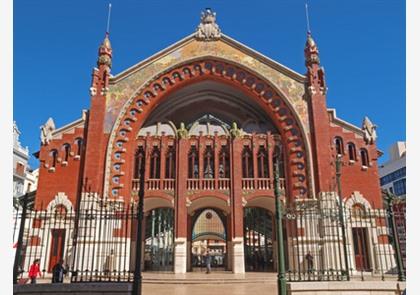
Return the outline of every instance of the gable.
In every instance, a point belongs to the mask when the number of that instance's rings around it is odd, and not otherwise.
[[[110,79],[109,91],[107,95],[105,125],[105,132],[109,133],[119,113],[127,101],[133,96],[149,81],[159,74],[189,61],[207,58],[212,58],[229,61],[245,68],[253,72],[270,83],[284,94],[285,98],[291,106],[295,109],[301,120],[303,127],[309,132],[308,110],[306,102],[303,98],[305,93],[304,83],[306,78],[303,76],[272,60],[236,41],[222,34],[220,39],[211,41],[205,41],[197,40],[194,33],[171,46],[157,53],[151,57],[124,71]]]

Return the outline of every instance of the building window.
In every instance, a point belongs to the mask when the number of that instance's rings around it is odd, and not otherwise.
[[[75,141],[75,142],[77,146],[77,150],[76,153],[77,151],[76,155],[80,156],[82,151],[83,139],[79,138],[78,137]]]
[[[194,146],[192,146],[189,153],[188,158],[188,178],[199,178],[199,160],[197,148]]]
[[[343,141],[341,137],[335,137],[334,141],[336,152],[336,154],[342,156],[344,153],[343,145]]]
[[[354,144],[353,143],[349,143],[348,146],[349,160],[352,161],[356,161],[356,148]]]
[[[369,166],[369,162],[368,153],[366,149],[361,149],[360,153],[361,153],[362,166],[368,167]]]
[[[242,174],[243,178],[253,178],[253,159],[252,152],[249,146],[245,146],[243,150],[242,157]]]
[[[229,178],[230,176],[230,164],[229,151],[227,146],[225,145],[223,146],[222,147],[219,156],[219,177],[222,178]]]
[[[71,149],[70,144],[67,143],[63,145],[64,154],[64,158],[63,156],[65,162],[69,162],[68,161],[70,155],[70,151]]]
[[[214,178],[214,151],[211,146],[207,146],[204,153],[204,178]]]
[[[143,164],[144,166],[145,153],[143,147],[140,146],[137,150],[137,151],[135,155],[135,166],[134,175],[134,179],[140,179],[140,170],[142,166]]]
[[[406,167],[403,167],[395,171],[380,178],[380,182],[381,186],[385,185],[394,181],[401,178],[406,177]]]
[[[284,165],[284,156],[282,146],[280,146],[276,145],[274,149],[273,158],[273,169],[274,173],[276,170],[276,166],[278,166],[279,172],[279,178],[285,178]]]
[[[267,178],[269,177],[268,166],[268,158],[267,151],[264,146],[260,146],[258,152],[257,156],[258,162],[258,178]]]
[[[150,178],[153,179],[159,179],[160,177],[160,151],[158,147],[156,146],[154,146],[151,154],[150,173]]]
[[[166,156],[165,178],[170,179],[174,179],[175,177],[175,147],[173,146],[168,146],[168,150]]]
[[[51,163],[51,167],[56,167],[58,154],[57,150],[53,149],[55,150],[52,150],[50,153],[51,158],[52,156]]]
[[[19,175],[24,176],[25,172],[25,165],[23,163],[19,162],[17,162],[16,165],[16,173]]]
[[[394,182],[393,184],[393,188],[395,195],[399,196],[407,194],[406,193],[406,179],[404,178]]]

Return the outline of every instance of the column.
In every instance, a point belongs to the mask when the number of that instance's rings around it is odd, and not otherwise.
[[[239,137],[232,140],[230,155],[231,155],[231,198],[230,202],[231,210],[230,218],[231,228],[231,245],[232,269],[233,273],[245,273],[244,252],[243,223],[242,187],[242,150],[243,148],[242,141]]]
[[[188,153],[190,146],[188,139],[184,138],[180,138],[178,141],[178,146],[176,150],[176,174],[175,207],[175,228],[174,251],[174,273],[186,273],[187,269],[187,212],[186,201],[187,191],[186,182],[188,175]]]

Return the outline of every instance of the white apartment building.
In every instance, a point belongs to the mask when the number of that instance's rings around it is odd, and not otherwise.
[[[380,183],[381,187],[386,190],[402,198],[405,198],[406,192],[406,142],[402,141],[398,141],[390,147],[389,152],[389,161],[379,167]]]

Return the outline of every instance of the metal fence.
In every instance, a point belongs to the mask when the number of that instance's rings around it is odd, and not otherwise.
[[[174,242],[173,221],[168,220],[161,226],[156,226],[153,231],[147,229],[147,224],[152,224],[148,219],[147,212],[143,221],[139,223],[136,203],[125,203],[121,201],[105,201],[96,194],[83,193],[78,212],[62,204],[36,209],[16,209],[14,213],[14,249],[19,250],[16,256],[16,274],[20,278],[27,277],[30,266],[35,259],[40,259],[40,266],[44,278],[48,278],[55,263],[62,257],[72,282],[132,282],[135,271],[135,253],[140,240],[143,248],[156,255],[167,255],[155,261],[170,261],[164,265],[173,265],[173,250]],[[288,281],[323,281],[346,280],[351,277],[363,280],[369,277],[376,277],[384,280],[388,277],[405,277],[405,212],[394,212],[392,208],[384,209],[371,209],[357,205],[342,210],[344,225],[340,221],[340,210],[336,199],[296,203],[287,207],[282,217],[284,254],[286,259],[286,277]],[[247,228],[248,235],[245,239],[246,263],[253,263],[252,258],[262,249],[274,249],[277,243],[275,235],[275,220],[264,220],[264,226],[256,224],[252,229]],[[263,253],[266,258],[255,261],[272,266],[260,268],[276,271],[276,251],[271,250]],[[144,227],[142,239],[137,237],[137,228],[140,224]],[[146,256],[142,263],[143,267],[151,263]],[[252,221],[245,219],[244,225],[249,227]],[[399,268],[398,262],[403,256],[402,262]],[[173,218],[173,213],[164,218]]]

